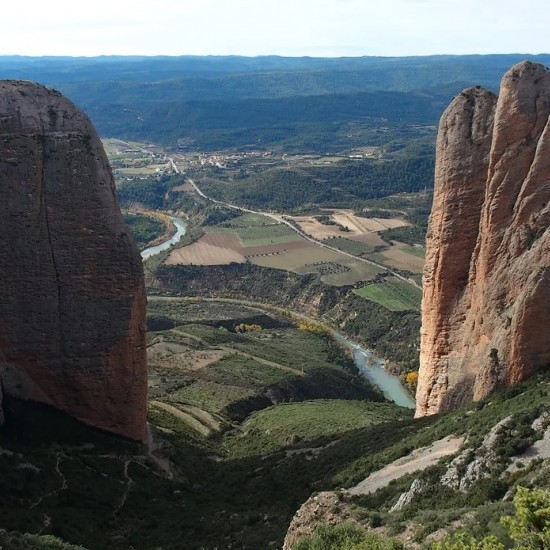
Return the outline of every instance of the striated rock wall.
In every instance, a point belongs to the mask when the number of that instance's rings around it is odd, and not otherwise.
[[[145,299],[141,258],[121,218],[111,171],[100,141],[89,119],[61,94],[30,82],[2,81],[0,85],[0,257],[0,392],[49,404],[72,415],[88,424],[138,440],[145,439],[146,419]]]
[[[544,66],[527,61],[515,66],[503,77],[499,98],[480,88],[468,88],[454,100],[441,117],[437,145],[434,201],[427,238],[422,317],[420,364],[416,416],[423,416],[458,406],[470,400],[482,399],[499,386],[513,385],[539,370],[550,366],[550,74]]]

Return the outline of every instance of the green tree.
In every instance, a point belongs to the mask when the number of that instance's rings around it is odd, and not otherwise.
[[[517,544],[512,547],[516,550],[550,550],[550,491],[539,489],[529,489],[518,486],[514,499],[515,512],[513,516],[506,516],[501,518],[501,522],[507,529],[509,537]],[[458,533],[432,545],[430,550],[504,550],[505,546],[494,536],[490,536],[477,540],[467,533]]]
[[[446,537],[445,539],[432,545],[430,550],[504,550],[505,548],[503,544],[499,542],[497,538],[493,536],[486,537],[482,540],[477,540],[467,533],[460,533],[455,535]]]
[[[501,521],[507,528],[510,538],[518,544],[517,550],[546,550],[550,549],[550,492],[542,489],[536,489],[532,490],[522,487],[518,487],[514,498],[515,512],[514,516],[508,516],[501,519]]]
[[[343,523],[336,525],[322,524],[317,527],[313,535],[301,538],[292,546],[292,550],[402,550],[403,544],[395,539],[369,533],[361,528],[350,523]]]

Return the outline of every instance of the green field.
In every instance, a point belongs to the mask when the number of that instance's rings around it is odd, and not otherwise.
[[[287,242],[303,241],[303,238],[285,224],[271,224],[269,225],[231,226],[204,226],[203,229],[208,233],[234,233],[238,235],[245,247],[262,246]]]
[[[359,282],[367,282],[373,279],[385,270],[368,263],[348,257],[342,256],[332,261],[320,262],[314,264],[308,264],[294,270],[299,274],[316,273],[320,275],[322,281],[327,284],[334,286],[340,286],[353,285]]]
[[[354,291],[358,295],[380,304],[388,309],[392,311],[398,311],[419,310],[422,294],[421,290],[395,278],[389,278],[381,283],[371,284]]]
[[[168,403],[174,402],[183,403],[200,408],[214,414],[221,412],[232,403],[242,399],[253,397],[255,393],[254,390],[222,383],[215,381],[199,379],[194,379],[189,384],[170,392],[169,395],[163,395],[162,400]],[[150,390],[150,398],[155,396]]]
[[[279,225],[279,222],[270,217],[259,214],[246,213],[238,217],[224,222],[224,226],[239,227],[269,226]]]
[[[374,249],[373,247],[368,245],[368,244],[355,241],[345,238],[336,238],[332,239],[324,239],[322,242],[331,246],[338,249],[351,254],[359,256],[371,253]]]
[[[289,377],[287,372],[268,365],[262,364],[252,359],[239,356],[229,356],[221,359],[214,364],[202,370],[202,374],[207,377],[211,377],[224,386],[236,386],[242,388],[261,389],[278,383]]]

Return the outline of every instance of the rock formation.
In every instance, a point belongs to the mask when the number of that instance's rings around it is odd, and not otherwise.
[[[482,399],[499,386],[513,385],[539,370],[550,366],[550,73],[542,65],[524,62],[512,68],[503,78],[499,96],[478,88],[467,89],[454,100],[442,116],[438,133],[434,200],[427,238],[422,317],[420,366],[416,416],[424,416],[458,406],[470,400]]]
[[[145,299],[141,258],[121,218],[111,171],[100,141],[89,119],[61,94],[30,82],[4,81],[0,83],[0,279],[0,390],[5,394],[45,403],[68,413],[88,424],[138,440],[145,439],[146,419]]]

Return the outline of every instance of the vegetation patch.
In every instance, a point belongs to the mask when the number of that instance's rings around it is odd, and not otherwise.
[[[132,235],[140,250],[144,250],[151,243],[166,233],[167,228],[165,224],[157,218],[139,213],[123,213],[124,222],[131,228]]]
[[[298,403],[288,403],[276,405],[253,414],[241,426],[242,433],[233,433],[227,436],[225,441],[231,456],[270,454],[284,448],[307,448],[312,442],[317,446],[330,441],[335,437],[350,431],[399,418],[401,414],[400,409],[392,405],[365,401],[333,400],[320,399]]]

